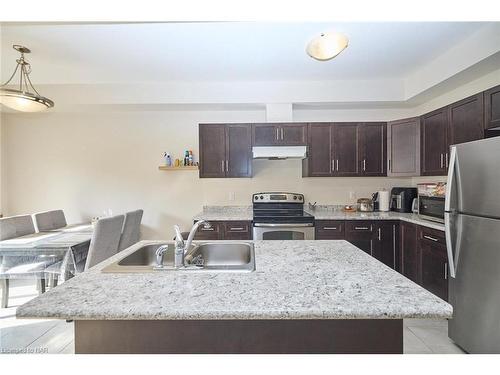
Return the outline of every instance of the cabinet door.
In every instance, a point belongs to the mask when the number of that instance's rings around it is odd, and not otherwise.
[[[446,175],[447,170],[446,166],[447,144],[447,135],[448,113],[447,108],[443,108],[421,116],[421,175]]]
[[[485,129],[500,128],[500,85],[493,88],[484,92],[484,123]]]
[[[335,176],[359,176],[359,169],[358,134],[358,123],[334,123],[332,130],[332,134],[333,138],[331,142],[333,149],[334,160],[335,164],[333,174]]]
[[[251,240],[252,238],[251,222],[247,221],[225,221],[224,224],[224,240]]]
[[[386,123],[365,123],[360,126],[359,138],[360,166],[361,174],[365,176],[386,176],[386,142],[387,138],[386,127]]]
[[[422,286],[444,300],[448,301],[447,259],[445,246],[440,244],[435,244],[424,240],[420,242],[422,277]]]
[[[345,239],[362,250],[371,255],[373,254],[373,240],[374,226],[372,221],[352,220],[354,221],[345,221]]]
[[[332,135],[332,128],[330,124],[326,123],[322,124],[310,124],[308,131],[309,144],[308,157],[306,161],[307,176],[314,177],[331,176],[334,167],[331,143]]]
[[[283,124],[279,126],[279,143],[282,145],[292,146],[295,145],[307,145],[307,125],[302,123],[295,123],[293,124]]]
[[[280,132],[279,127],[273,124],[254,124],[252,128],[253,138],[253,146],[270,146],[277,145],[281,136]]]
[[[225,131],[225,125],[219,124],[199,124],[199,145],[200,165],[199,174],[200,178],[208,178],[225,177],[226,144]]]
[[[420,270],[417,241],[417,225],[405,222],[400,222],[400,241],[401,265],[400,269],[402,274],[416,283],[420,283],[420,276],[419,274]]]
[[[468,142],[484,138],[484,127],[483,104],[483,94],[481,93],[452,104],[448,106],[449,110],[449,115],[448,140],[450,145]]]
[[[215,221],[211,221],[213,222],[209,222],[211,227],[207,228],[206,228],[202,225],[200,226],[195,234],[194,240],[222,240],[223,238],[223,227],[222,223]]]
[[[340,220],[315,220],[315,239],[320,240],[339,240],[344,239],[344,221]]]
[[[226,128],[226,177],[252,177],[252,156],[251,133],[251,125],[243,124],[239,125],[227,125]]]
[[[381,262],[394,269],[398,269],[397,263],[398,257],[398,248],[397,244],[398,230],[398,223],[390,221],[379,221],[374,223],[374,239],[372,255]]]
[[[417,117],[389,122],[387,124],[387,176],[420,176],[420,118]]]

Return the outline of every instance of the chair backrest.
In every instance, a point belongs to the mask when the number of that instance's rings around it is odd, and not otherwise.
[[[0,218],[0,240],[5,240],[22,236],[35,233],[35,229],[31,215],[18,215],[20,216],[15,216],[3,218]]]
[[[126,213],[125,218],[123,229],[120,240],[118,251],[123,250],[131,246],[139,241],[140,237],[140,226],[143,214],[143,209],[132,211]]]
[[[33,217],[37,231],[49,231],[59,229],[67,226],[66,219],[63,210],[54,210],[50,211],[47,211],[34,214]]]
[[[99,219],[95,225],[95,227],[90,244],[85,266],[85,270],[118,253],[118,247],[124,220],[124,214],[107,218]]]

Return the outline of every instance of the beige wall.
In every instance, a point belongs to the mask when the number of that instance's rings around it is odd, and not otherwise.
[[[349,192],[354,192],[357,197],[368,196],[374,191],[396,185],[409,185],[412,179],[366,178],[301,178],[301,162],[297,160],[278,161],[254,160],[254,179],[199,179],[197,172],[188,171],[170,172],[158,171],[157,167],[162,162],[161,153],[166,150],[179,157],[184,149],[198,150],[198,122],[249,122],[264,121],[265,111],[190,111],[185,112],[137,112],[78,114],[74,113],[16,114],[4,114],[3,142],[5,175],[2,188],[6,193],[3,202],[5,214],[18,214],[63,207],[70,223],[85,220],[110,208],[115,214],[140,207],[145,210],[143,234],[145,238],[171,238],[173,224],[178,223],[187,228],[196,213],[208,204],[249,205],[251,193],[269,190],[302,191],[308,200],[320,203],[345,203],[350,201]],[[356,110],[339,114],[302,111],[297,118],[322,121],[327,114],[330,119],[368,120],[375,113]],[[230,192],[235,192],[235,200],[229,200]],[[378,113],[377,118],[383,119],[383,113]]]

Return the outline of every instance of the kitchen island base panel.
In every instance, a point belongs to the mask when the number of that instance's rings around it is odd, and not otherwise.
[[[94,320],[75,320],[75,353],[80,354],[256,354],[327,354],[331,353],[348,354],[403,354],[403,319],[370,319],[324,320],[314,320]]]

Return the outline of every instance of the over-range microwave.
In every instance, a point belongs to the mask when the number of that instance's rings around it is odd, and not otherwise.
[[[444,182],[437,183],[417,184],[418,194],[418,216],[424,219],[434,221],[441,223],[444,223],[445,202],[445,195],[446,183]]]

